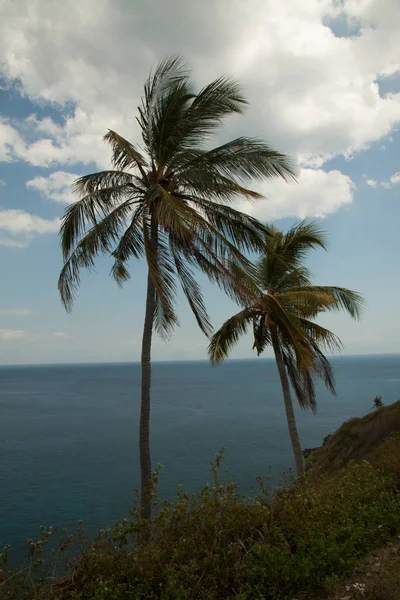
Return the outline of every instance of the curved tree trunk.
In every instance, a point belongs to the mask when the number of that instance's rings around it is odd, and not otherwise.
[[[151,519],[151,478],[152,474],[151,467],[150,440],[150,399],[151,377],[151,347],[153,324],[156,302],[154,285],[149,272],[148,274],[147,287],[146,308],[142,342],[141,365],[142,372],[141,391],[141,407],[140,422],[139,443],[141,475],[141,504],[142,518]]]
[[[272,345],[274,350],[276,362],[281,382],[289,432],[295,460],[297,475],[300,476],[304,474],[304,462],[298,433],[296,423],[289,383],[276,331],[271,329],[271,335]]]

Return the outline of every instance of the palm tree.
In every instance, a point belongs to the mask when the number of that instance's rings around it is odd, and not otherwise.
[[[242,334],[246,332],[249,326],[253,326],[254,346],[259,356],[267,346],[272,346],[281,382],[289,432],[295,459],[297,473],[301,475],[304,471],[304,465],[291,396],[290,383],[302,408],[316,409],[315,380],[321,377],[329,389],[335,394],[333,370],[324,353],[325,350],[338,350],[342,343],[333,333],[312,320],[322,311],[344,309],[354,318],[359,318],[363,299],[355,292],[344,288],[311,285],[311,274],[303,263],[309,249],[318,247],[325,248],[324,236],[315,223],[303,221],[289,230],[286,234],[272,227],[267,228],[266,246],[255,268],[255,275],[241,272],[242,284],[248,288],[249,298],[242,310],[226,321],[213,336],[209,345],[209,357],[214,364],[225,359]]]
[[[103,254],[113,257],[112,275],[120,286],[130,277],[127,264],[130,258],[145,258],[148,270],[146,303],[141,355],[142,377],[140,425],[141,506],[144,519],[151,516],[150,484],[151,480],[150,427],[151,346],[153,329],[167,338],[178,321],[174,306],[175,292],[179,281],[201,330],[208,336],[211,332],[211,325],[198,284],[194,278],[192,268],[198,268],[235,298],[242,298],[241,285],[232,285],[232,275],[226,266],[229,262],[239,267],[250,266],[241,252],[259,249],[263,243],[265,229],[257,220],[234,209],[229,204],[236,198],[258,199],[261,195],[243,186],[251,179],[277,178],[294,179],[294,170],[289,159],[259,140],[240,137],[212,149],[206,146],[210,136],[229,115],[242,113],[247,103],[237,83],[226,76],[217,79],[197,93],[185,67],[179,58],[170,58],[161,62],[146,82],[138,119],[143,146],[134,145],[113,131],[108,131],[104,138],[111,146],[112,169],[81,177],[75,183],[75,191],[81,198],[66,209],[60,232],[64,263],[59,280],[59,290],[66,309],[70,311],[79,284],[81,268],[93,269],[96,256]]]
[[[373,408],[377,410],[381,409],[384,405],[384,403],[381,396],[375,396],[373,400]]]

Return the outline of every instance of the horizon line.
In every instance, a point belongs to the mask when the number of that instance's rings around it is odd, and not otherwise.
[[[0,368],[19,367],[71,366],[122,365],[140,365],[142,361],[101,361],[79,362],[60,362],[54,363],[50,362],[24,363],[18,363],[0,364]],[[372,353],[362,354],[334,354],[330,355],[330,358],[365,358],[391,356],[400,356],[400,352],[385,352],[376,354]],[[165,359],[161,360],[151,360],[152,364],[156,363],[161,364],[197,362],[209,363],[211,365],[210,361],[207,359]],[[213,367],[217,367],[227,362],[231,362],[265,360],[275,360],[273,356],[269,356],[261,357],[232,358],[228,358]]]

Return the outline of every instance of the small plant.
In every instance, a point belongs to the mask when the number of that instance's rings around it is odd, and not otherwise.
[[[373,401],[373,408],[378,410],[384,406],[384,403],[381,396],[375,396],[374,400]]]

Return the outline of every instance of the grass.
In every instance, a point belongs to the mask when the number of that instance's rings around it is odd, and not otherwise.
[[[62,577],[56,568],[58,557],[46,557],[47,542],[55,532],[42,531],[40,543],[30,542],[32,557],[30,565],[14,570],[7,567],[7,549],[3,555],[3,566],[0,575],[0,595],[3,600],[153,600],[227,600],[233,598],[240,600],[292,600],[326,598],[332,593],[338,580],[352,571],[366,554],[382,546],[400,532],[400,432],[374,447],[374,454],[369,461],[351,462],[334,473],[310,473],[302,480],[291,480],[273,493],[261,486],[257,500],[246,502],[233,483],[222,484],[219,478],[220,454],[212,467],[214,483],[191,497],[180,489],[173,503],[160,501],[157,496],[157,473],[155,477],[154,501],[156,514],[151,524],[142,521],[135,510],[111,532],[101,531],[96,541],[87,541],[82,526],[75,540],[65,534],[61,544],[61,557],[70,544],[80,542],[74,559],[68,562]]]

